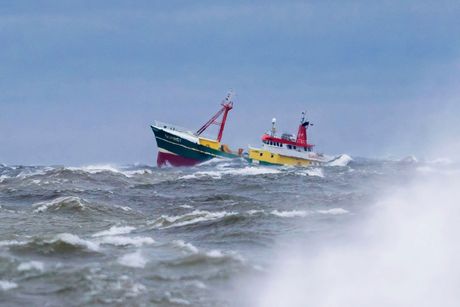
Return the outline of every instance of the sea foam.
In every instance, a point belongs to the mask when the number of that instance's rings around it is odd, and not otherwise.
[[[334,160],[328,163],[327,165],[332,166],[346,166],[353,160],[350,156],[346,154],[342,154],[341,156]]]
[[[4,291],[7,291],[18,287],[19,286],[15,283],[10,281],[3,280],[0,280],[0,289]]]
[[[33,270],[44,271],[44,265],[42,262],[36,261],[28,261],[30,262],[26,262],[22,263],[17,267],[18,271],[28,271]]]
[[[144,268],[147,263],[147,258],[143,257],[141,251],[136,251],[136,252],[124,255],[118,259],[118,263],[124,266],[135,268]]]
[[[41,202],[33,204],[32,207],[36,209],[33,210],[34,213],[42,213],[51,210],[56,211],[64,208],[69,209],[84,210],[85,208],[84,200],[80,199],[79,197],[71,196],[66,196],[64,197],[59,197],[50,201],[45,202]]]
[[[92,237],[110,236],[123,234],[127,234],[131,232],[137,228],[130,226],[112,226],[110,229],[98,232],[92,235]]]
[[[300,210],[282,211],[275,210],[271,211],[271,214],[280,217],[290,218],[297,217],[304,217],[308,215],[308,212],[304,210]]]

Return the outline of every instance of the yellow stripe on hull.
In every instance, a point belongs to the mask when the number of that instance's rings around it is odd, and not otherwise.
[[[281,165],[302,166],[319,165],[319,162],[295,157],[291,157],[282,155],[265,150],[259,149],[249,149],[249,158],[253,161],[258,161],[259,163],[270,164]]]

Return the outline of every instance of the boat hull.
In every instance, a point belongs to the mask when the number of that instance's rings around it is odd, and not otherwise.
[[[153,132],[155,136],[158,148],[157,165],[161,167],[166,165],[177,166],[192,166],[214,158],[235,158],[240,156],[235,154],[212,148],[200,144],[179,134],[157,126],[151,126]]]

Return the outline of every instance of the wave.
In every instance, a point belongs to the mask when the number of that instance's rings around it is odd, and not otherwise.
[[[144,268],[147,263],[147,259],[143,256],[140,250],[138,250],[138,251],[121,256],[123,257],[118,258],[118,263],[124,266],[135,268]]]
[[[138,166],[130,167],[132,166],[126,167],[122,167],[110,164],[102,164],[98,165],[90,165],[78,167],[66,167],[67,170],[74,171],[84,172],[89,174],[93,174],[110,173],[122,175],[129,178],[139,175],[153,174],[152,169],[147,167],[148,166],[138,168]]]
[[[95,174],[104,172],[121,173],[121,171],[113,165],[109,164],[102,164],[100,165],[90,165],[78,167],[66,167],[66,169],[73,171],[81,171],[86,172],[91,174]]]
[[[420,162],[419,161],[414,155],[409,155],[411,156],[407,156],[399,160],[398,162],[411,164],[416,163]]]
[[[18,271],[26,271],[35,270],[43,272],[44,270],[44,265],[42,262],[38,261],[28,261],[30,262],[25,262],[20,264],[17,268]]]
[[[194,211],[187,213],[183,215],[175,216],[171,216],[163,215],[151,223],[155,227],[161,228],[166,229],[164,228],[178,227],[190,225],[203,222],[211,221],[237,215],[237,212],[229,212],[223,211],[217,212],[213,212],[202,210],[194,210]]]
[[[224,175],[239,176],[253,176],[257,175],[276,174],[280,173],[280,170],[271,168],[248,166],[248,167],[232,169],[225,169],[214,171],[200,171],[193,174],[179,177],[179,179],[195,179],[199,178],[208,177],[215,179],[221,179]]]
[[[301,217],[305,217],[309,215],[317,213],[320,214],[338,215],[345,214],[349,213],[349,211],[342,208],[333,208],[329,209],[319,210],[314,211],[298,210],[282,211],[274,210],[270,212],[273,215],[280,217],[290,218]]]
[[[197,247],[190,243],[187,243],[182,240],[176,240],[172,242],[174,246],[179,247],[179,248],[187,251],[193,253],[198,253],[199,251]]]
[[[300,210],[284,211],[273,210],[272,212],[271,210],[271,214],[280,217],[292,218],[295,217],[304,217],[308,215],[309,214],[308,212],[304,210]]]
[[[71,211],[80,211],[86,209],[85,203],[86,201],[78,197],[72,196],[66,196],[64,197],[59,197],[53,200],[46,202],[41,202],[33,204],[32,207],[37,208],[32,211],[35,213],[42,213],[51,210],[55,211],[64,209]]]
[[[27,244],[27,242],[14,240],[7,240],[5,241],[0,241],[0,247],[1,247],[18,246]]]
[[[342,166],[340,167],[346,166],[353,160],[350,156],[346,154],[342,154],[336,159],[326,164],[329,166]]]
[[[23,179],[29,178],[29,177],[45,175],[54,169],[53,167],[45,167],[41,168],[34,167],[30,168],[27,168],[16,175],[16,178]]]
[[[98,232],[92,235],[92,237],[110,236],[123,234],[127,234],[131,232],[137,228],[130,226],[112,226],[110,229],[103,231]]]
[[[83,239],[82,239],[76,235],[68,233],[61,233],[50,239],[35,238],[30,241],[17,242],[10,241],[4,246],[8,246],[11,250],[11,248],[21,252],[35,252],[47,254],[52,253],[62,253],[80,251],[95,252],[99,252],[100,248],[98,243]]]
[[[84,248],[91,251],[99,251],[99,246],[98,244],[91,241],[82,239],[76,235],[68,233],[58,234],[54,239],[53,239],[47,242],[59,246],[60,244],[69,245],[73,247],[79,247]]]
[[[338,215],[345,214],[349,213],[349,211],[342,208],[333,208],[331,209],[321,210],[317,210],[317,212],[321,214],[325,214]]]
[[[232,251],[224,252],[218,249],[214,249],[207,251],[203,251],[198,248],[192,244],[181,240],[176,240],[172,242],[173,246],[177,247],[183,251],[187,255],[179,259],[174,260],[171,264],[176,265],[185,265],[197,263],[201,262],[216,261],[226,261],[228,260],[233,261],[244,262],[244,258],[237,253]]]
[[[126,246],[131,245],[137,247],[139,247],[145,245],[150,245],[155,243],[155,240],[149,237],[142,237],[138,236],[134,237],[112,236],[108,236],[102,238],[97,241],[98,244],[105,244],[117,246]]]
[[[7,291],[18,287],[19,286],[15,283],[10,281],[3,280],[0,280],[0,289],[4,291]]]
[[[297,175],[305,176],[316,177],[324,178],[324,174],[322,169],[318,168],[313,168],[311,169],[306,169],[299,171],[296,172]]]

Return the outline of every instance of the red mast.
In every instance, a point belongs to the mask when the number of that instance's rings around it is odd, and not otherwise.
[[[299,125],[297,137],[296,142],[298,144],[301,146],[307,146],[307,127],[311,124],[307,121],[305,121],[305,112],[302,112],[302,116],[300,125]]]
[[[219,133],[218,134],[217,141],[219,142],[221,141],[228,113],[233,107],[233,103],[231,99],[232,99],[233,93],[231,90],[227,95],[222,103],[221,102],[222,107],[214,116],[199,129],[196,133],[196,135],[200,135],[212,124],[220,125]],[[220,123],[216,121],[222,114],[223,113],[222,121]]]

